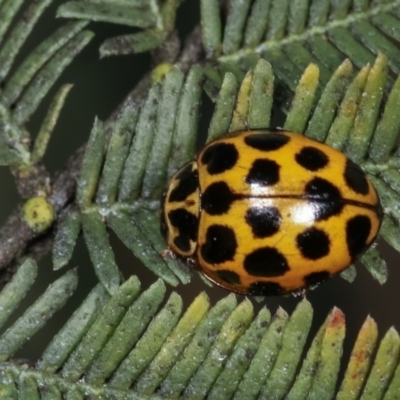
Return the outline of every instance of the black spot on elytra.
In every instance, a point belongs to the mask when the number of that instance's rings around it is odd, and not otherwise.
[[[348,158],[346,165],[344,175],[346,182],[351,189],[357,193],[364,195],[367,195],[369,192],[369,187],[367,179],[364,173],[360,167]]]
[[[175,175],[175,179],[179,180],[179,184],[170,192],[168,200],[170,202],[177,202],[184,201],[189,195],[193,193],[197,190],[199,186],[198,175],[198,171],[196,170],[192,171],[192,163],[190,163]]]
[[[328,164],[329,160],[328,156],[324,152],[317,148],[310,146],[305,146],[300,152],[295,155],[296,162],[300,165],[307,170],[312,171],[316,171],[323,168]]]
[[[278,283],[272,282],[255,282],[250,285],[248,291],[249,295],[260,296],[276,296],[281,295],[285,293],[285,291]]]
[[[256,159],[253,163],[248,174],[246,178],[246,183],[250,185],[254,184],[262,186],[267,186],[275,184],[279,181],[279,171],[280,167],[275,161],[266,159]]]
[[[228,143],[217,143],[209,146],[203,153],[201,159],[202,164],[206,165],[208,173],[212,175],[221,173],[232,168],[236,163],[238,159],[239,155],[235,145]]]
[[[266,132],[264,133],[256,133],[246,136],[244,140],[247,145],[253,148],[263,151],[271,151],[278,150],[289,142],[290,138],[283,134],[276,132]]]
[[[226,213],[229,209],[232,203],[236,199],[235,195],[231,191],[228,185],[225,182],[221,181],[213,183],[206,188],[201,197],[201,208],[209,214],[212,215],[220,215]]]
[[[313,227],[307,229],[297,236],[297,245],[299,249],[304,257],[312,260],[316,260],[325,256],[329,254],[330,248],[330,241],[328,235],[322,230]]]
[[[244,267],[247,272],[253,276],[266,277],[275,277],[283,275],[290,270],[285,256],[280,253],[276,248],[270,247],[262,247],[246,255],[244,262]]]
[[[359,215],[352,218],[347,222],[346,231],[346,240],[350,255],[353,260],[365,251],[368,247],[367,240],[371,230],[371,222],[368,216]]]
[[[313,207],[314,218],[316,221],[321,220],[325,220],[329,218],[334,215],[338,215],[342,211],[344,204],[341,199],[336,199],[329,201],[312,201],[311,203]]]
[[[215,275],[222,281],[227,283],[236,285],[241,283],[240,276],[236,273],[234,271],[226,270],[219,270],[215,272]]]
[[[317,220],[323,220],[338,214],[342,211],[344,204],[341,194],[338,188],[325,179],[317,177],[308,182],[305,188],[305,191],[308,197],[316,201],[312,201],[314,209],[314,218]]]
[[[197,241],[198,225],[198,218],[194,215],[184,209],[180,208],[180,209],[173,210],[168,213],[168,218],[173,226],[179,230],[179,235],[174,238],[174,244],[180,249],[185,252],[190,251],[190,241]]]
[[[260,238],[264,238],[270,236],[274,234],[279,230],[281,222],[281,215],[279,211],[276,207],[268,206],[256,206],[248,209],[246,214],[245,219],[248,224],[252,229],[254,236]]]
[[[315,199],[322,200],[328,200],[341,199],[341,194],[338,188],[328,181],[322,178],[316,177],[307,183],[305,188],[305,192],[311,197]]]
[[[306,287],[312,286],[322,282],[326,280],[330,277],[330,273],[327,271],[322,271],[318,272],[315,272],[311,273],[304,277],[304,283]]]
[[[223,225],[211,225],[207,230],[205,243],[201,247],[200,252],[204,261],[210,264],[217,264],[225,262],[229,260],[233,260],[237,246],[236,238],[233,229]]]

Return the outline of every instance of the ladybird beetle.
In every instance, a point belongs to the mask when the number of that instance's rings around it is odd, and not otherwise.
[[[194,160],[182,167],[172,178],[163,199],[161,229],[165,237],[170,251],[193,262],[200,271],[213,282],[225,288],[242,294],[259,295],[281,295],[312,286],[345,269],[371,245],[378,233],[383,215],[378,194],[360,167],[340,152],[326,145],[287,131],[259,130],[249,130],[227,135],[211,142],[201,149]]]

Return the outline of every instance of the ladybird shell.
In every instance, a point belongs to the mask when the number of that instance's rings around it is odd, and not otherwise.
[[[169,248],[178,255],[193,260],[200,271],[211,280],[227,289],[240,293],[256,295],[279,295],[305,288],[320,282],[348,267],[353,262],[372,244],[379,230],[382,218],[382,210],[377,192],[359,166],[337,150],[303,136],[285,131],[260,130],[238,132],[211,142],[200,151],[194,161],[188,164],[175,174],[166,193],[163,208],[163,229]]]

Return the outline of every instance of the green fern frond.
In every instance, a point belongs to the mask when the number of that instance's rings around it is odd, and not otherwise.
[[[400,40],[400,4],[397,0],[380,2],[366,1],[361,2],[357,1],[332,2],[327,0],[310,1],[306,0],[291,1],[287,0],[244,0],[230,1],[225,24],[223,24],[218,0],[201,0],[201,19],[204,45],[208,58],[216,60],[223,72],[229,71],[240,77],[262,57],[270,62],[278,78],[294,91],[303,70],[311,63],[318,64],[320,71],[320,81],[326,85],[333,71],[348,57],[359,69],[372,62],[379,53],[387,54],[390,71],[397,75],[400,71],[400,52],[398,44]]]
[[[313,309],[307,300],[303,299],[290,316],[280,307],[272,318],[269,309],[264,307],[255,315],[252,303],[247,299],[238,304],[235,296],[231,294],[212,306],[206,294],[201,292],[184,311],[181,297],[173,292],[162,307],[166,293],[163,281],[159,280],[142,292],[137,277],[132,277],[116,289],[111,297],[101,285],[96,286],[50,343],[34,367],[13,362],[12,357],[51,317],[71,295],[76,285],[76,275],[70,271],[51,286],[45,294],[0,336],[0,397],[9,399],[50,398],[93,396],[97,398],[136,399],[192,398],[223,399],[263,398],[314,399],[346,398],[349,394],[374,398],[395,398],[400,383],[399,374],[400,337],[394,328],[390,328],[378,345],[378,329],[373,319],[368,316],[355,342],[346,373],[336,394],[345,332],[345,317],[339,309],[334,308],[313,338],[310,346],[306,347],[313,316]],[[36,264],[28,259],[18,270],[16,275],[0,295],[0,306],[13,311],[34,281],[36,274]],[[300,365],[301,355],[306,349],[308,353]],[[2,324],[11,315],[11,311],[1,320]]]
[[[70,1],[61,5],[58,10],[58,17],[75,18],[86,20],[109,22],[143,29],[142,31],[132,34],[123,35],[108,39],[100,46],[100,53],[102,57],[106,56],[137,53],[145,52],[158,47],[173,30],[175,23],[176,10],[179,4],[179,0],[169,0],[160,3],[158,0],[153,0],[145,1],[141,0],[116,2],[112,0],[98,0],[94,1]]]
[[[27,189],[19,188],[22,198],[37,196],[47,208],[46,229],[60,216],[53,248],[54,269],[61,269],[70,262],[78,236],[82,233],[98,282],[47,346],[40,358],[31,363],[19,359],[18,351],[34,337],[42,334],[42,329],[74,294],[78,281],[76,269],[67,271],[33,299],[17,319],[16,312],[27,293],[32,291],[38,268],[34,261],[26,259],[0,294],[0,399],[42,399],[81,398],[140,399],[193,398],[222,399],[268,398],[306,399],[355,398],[391,399],[400,397],[400,336],[392,327],[380,338],[376,322],[368,316],[361,328],[349,360],[341,360],[346,329],[345,316],[337,307],[331,310],[315,335],[309,333],[313,323],[313,306],[303,297],[290,315],[279,307],[273,316],[265,306],[258,313],[249,299],[239,302],[233,293],[212,305],[207,293],[199,293],[188,307],[177,293],[166,286],[189,282],[192,274],[187,267],[165,253],[165,242],[160,233],[160,203],[167,181],[183,164],[194,157],[198,140],[210,141],[228,132],[271,127],[273,109],[282,99],[276,80],[285,82],[293,92],[290,103],[285,99],[285,129],[297,132],[343,151],[363,168],[379,192],[385,213],[380,236],[399,252],[400,216],[399,131],[400,79],[393,79],[399,71],[400,1],[260,0],[202,1],[203,42],[209,59],[198,65],[196,56],[187,75],[166,62],[169,72],[158,78],[141,107],[129,97],[116,118],[104,123],[96,118],[83,158],[74,202],[56,205],[57,188],[41,164],[53,129],[72,85],[59,87],[33,143],[25,125],[64,69],[93,36],[91,32],[83,30],[89,19],[119,23],[139,28],[139,32],[105,41],[100,55],[136,53],[155,49],[174,35],[176,10],[180,0],[88,0],[67,2],[59,8],[59,16],[83,20],[66,23],[16,65],[19,50],[51,0],[38,0],[28,4],[23,14],[21,0],[0,0],[0,165],[10,165],[18,184],[28,176]],[[135,275],[124,281],[109,240],[110,231],[160,279],[144,289]],[[371,248],[359,260],[379,283],[385,283],[388,272],[376,246]],[[203,88],[215,102],[215,109],[204,139],[198,133]],[[26,208],[31,198],[12,219],[38,233],[37,207],[30,211],[34,225],[28,224]],[[353,280],[357,274],[354,265],[341,274],[345,279]],[[220,18],[219,4],[229,4],[226,22]],[[80,160],[78,152],[71,170],[73,176]],[[29,233],[22,238],[25,244],[34,236]],[[347,365],[343,379],[338,372]]]
[[[50,137],[71,85],[62,86],[55,96],[46,117],[33,145],[29,146],[30,136],[24,126],[35,111],[60,75],[78,53],[83,49],[93,36],[91,32],[82,30],[88,22],[70,22],[61,27],[34,49],[19,65],[15,65],[16,58],[35,24],[50,3],[50,0],[41,0],[30,4],[18,19],[14,21],[22,5],[20,1],[7,1],[2,4],[0,18],[1,22],[0,33],[0,81],[3,85],[0,91],[0,165],[10,165],[26,174],[34,174],[35,165],[40,161],[44,154]]]
[[[153,86],[141,111],[128,102],[118,117],[105,152],[106,132],[101,122],[96,120],[86,151],[78,184],[77,197],[80,213],[76,210],[69,214],[57,232],[53,252],[55,269],[67,264],[82,224],[85,241],[98,278],[112,295],[120,283],[120,275],[108,237],[107,227],[111,228],[125,245],[154,273],[172,285],[189,282],[191,274],[179,261],[161,255],[165,248],[165,243],[159,232],[159,216],[160,199],[168,178],[182,165],[193,157],[197,132],[197,120],[199,116],[202,75],[200,67],[194,67],[185,79],[175,66],[166,76],[164,82]],[[396,248],[394,233],[400,234],[400,228],[397,222],[400,218],[397,203],[400,199],[400,183],[398,171],[399,159],[396,145],[400,122],[391,117],[391,112],[400,102],[398,82],[394,85],[386,102],[382,100],[383,88],[386,84],[387,59],[380,54],[372,66],[363,68],[352,80],[352,64],[347,60],[337,69],[323,90],[318,92],[319,68],[312,63],[306,70],[300,80],[284,125],[285,129],[297,132],[340,149],[361,165],[374,182],[386,211],[381,236]],[[231,73],[225,75],[210,125],[207,140],[211,140],[225,133],[248,128],[264,128],[269,126],[273,96],[273,74],[271,66],[261,59],[254,69],[248,72],[240,86]],[[375,279],[382,284],[387,280],[387,266],[376,248],[371,248],[360,260]],[[355,267],[351,267],[341,275],[352,282],[356,275]],[[383,115],[377,112],[384,106]]]
[[[112,293],[120,282],[120,278],[114,255],[109,244],[106,226],[110,226],[124,244],[156,274],[172,285],[177,285],[179,281],[188,282],[191,274],[171,259],[164,259],[159,255],[166,248],[159,231],[159,219],[156,212],[159,207],[159,200],[164,189],[168,173],[171,174],[194,153],[201,92],[202,73],[200,67],[195,67],[189,72],[185,82],[182,73],[175,67],[167,75],[162,85],[157,83],[151,90],[147,100],[139,114],[133,104],[127,104],[122,111],[113,129],[106,155],[104,154],[105,130],[99,120],[95,124],[87,148],[78,182],[77,198],[82,214],[82,225],[86,243],[99,280]],[[80,227],[80,218],[68,216],[57,234],[53,253],[54,265],[59,268],[68,262]],[[174,148],[174,157],[170,161],[170,155]]]
[[[8,359],[38,331],[42,328],[53,315],[57,311],[62,307],[74,291],[77,284],[77,276],[76,271],[71,270],[49,286],[43,295],[32,304],[18,320],[1,335],[0,342],[0,362],[4,362]],[[21,266],[13,279],[4,289],[0,295],[0,303],[7,308],[2,319],[3,324],[17,307],[36,277],[37,273],[37,266],[33,261],[28,259]]]

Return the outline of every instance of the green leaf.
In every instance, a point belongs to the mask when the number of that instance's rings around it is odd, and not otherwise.
[[[229,131],[230,122],[232,117],[233,112],[238,88],[238,84],[235,78],[231,73],[227,73],[224,77],[218,99],[209,128],[207,140],[209,142],[221,135]]]
[[[237,341],[244,333],[250,324],[253,317],[253,307],[251,302],[247,299],[240,303],[227,319],[221,328],[220,332],[213,343],[205,360],[189,381],[183,393],[183,397],[200,398],[205,397],[210,390],[212,385],[221,373],[223,368]]]
[[[18,400],[18,393],[17,388],[13,381],[13,378],[10,372],[5,372],[0,369],[0,394],[3,398],[13,400]]]
[[[339,150],[344,148],[353,126],[358,110],[367,78],[370,72],[370,67],[366,66],[360,70],[347,89],[338,111],[338,116],[332,124],[326,138],[326,144],[327,144]]]
[[[203,42],[208,58],[217,62],[222,70],[234,73],[238,79],[242,79],[247,70],[254,67],[261,56],[271,63],[277,77],[293,91],[302,71],[308,64],[313,63],[319,65],[321,82],[326,84],[332,72],[348,57],[359,69],[374,61],[375,55],[382,53],[387,56],[390,71],[397,75],[400,70],[400,52],[398,48],[400,37],[400,21],[396,12],[399,5],[398,1],[368,2],[355,2],[354,6],[350,6],[350,2],[331,2],[324,0],[313,2],[305,0],[288,1],[276,0],[254,1],[249,11],[250,1],[232,1],[227,8],[225,17],[219,9],[217,1],[202,2],[201,13],[201,20],[203,31]],[[226,19],[226,23],[221,22]]]
[[[4,325],[8,318],[15,310],[26,294],[26,293],[35,280],[37,275],[37,264],[30,259],[27,259],[17,270],[13,277],[13,280],[8,283],[3,289],[0,294],[0,310],[2,310],[0,314],[0,328]]]
[[[282,337],[282,349],[279,353],[269,376],[266,384],[262,390],[259,398],[263,399],[268,398],[281,398],[290,388],[290,384],[295,374],[300,357],[311,325],[312,317],[312,310],[311,305],[307,300],[303,300],[297,307],[289,320]]]
[[[31,158],[31,162],[34,164],[38,163],[43,157],[46,151],[51,135],[67,96],[73,85],[63,85],[59,91],[53,99],[48,112],[35,140],[32,151]]]
[[[119,194],[119,201],[133,201],[138,197],[149,156],[154,137],[155,128],[155,124],[158,108],[158,99],[161,93],[161,85],[155,84],[150,90],[145,103],[140,113],[132,144],[122,173],[122,177]]]
[[[400,366],[398,365],[396,369],[395,373],[384,396],[384,400],[393,400],[397,397],[399,392],[400,392]]]
[[[244,36],[244,43],[246,47],[253,47],[257,45],[261,40],[265,31],[267,25],[270,8],[271,0],[256,0],[252,5],[247,24]]]
[[[70,381],[74,381],[78,380],[95,358],[113,334],[115,330],[123,318],[127,310],[135,300],[139,294],[140,288],[140,283],[136,277],[131,277],[118,289],[110,300],[103,309],[75,349],[64,364],[61,375]]]
[[[365,386],[362,395],[364,399],[381,399],[387,388],[399,360],[400,346],[400,339],[398,333],[394,328],[390,328],[381,341],[376,357]]]
[[[324,140],[335,117],[337,105],[342,99],[346,88],[350,81],[352,70],[352,64],[347,60],[338,67],[327,84],[318,102],[315,110],[306,130],[306,136],[313,140],[324,141]]]
[[[90,293],[69,319],[62,329],[55,335],[47,347],[37,365],[38,368],[48,374],[55,374],[61,367],[75,347],[82,339],[99,315],[104,305],[110,298],[110,297],[102,285],[98,284]]]
[[[161,311],[157,314],[149,325],[145,333],[134,348],[119,366],[110,382],[110,387],[126,390],[133,384],[138,377],[146,368],[158,353],[175,326],[180,316],[182,309],[182,300],[176,293],[172,293],[169,299]]]
[[[109,238],[103,218],[97,211],[93,211],[82,214],[82,224],[83,232],[91,260],[93,264],[96,274],[99,280],[109,292],[111,294],[113,294],[117,288],[120,282],[120,276],[113,252],[109,242]]]
[[[144,30],[136,33],[117,36],[104,41],[100,48],[100,53],[101,57],[113,55],[121,55],[146,52],[154,49],[161,45],[168,36],[175,28],[175,23],[176,11],[179,4],[179,0],[167,0],[161,3],[156,0],[144,1],[122,1],[116,2],[112,0],[96,0],[94,1],[70,1],[61,5],[58,10],[58,16],[68,18],[76,18],[95,21],[100,21],[119,24],[140,28],[144,28]]]
[[[301,369],[297,376],[295,381],[287,397],[288,400],[296,400],[308,398],[306,397],[309,392],[315,376],[318,366],[320,360],[321,350],[328,322],[327,319],[320,328],[315,336],[306,356],[303,361]]]
[[[201,16],[202,32],[203,44],[207,57],[210,58],[215,55],[220,51],[221,43],[221,22],[219,14],[219,4],[218,0],[200,0],[201,12]]]
[[[45,39],[31,52],[27,55],[20,53],[29,38],[31,32],[46,9],[50,4],[50,0],[39,0],[31,3],[18,15],[22,2],[6,0],[0,10],[0,80],[1,84],[0,97],[0,165],[12,165],[16,171],[22,172],[25,180],[29,180],[33,176],[38,175],[38,163],[43,156],[52,132],[60,113],[67,94],[71,86],[67,84],[57,92],[46,118],[37,136],[31,153],[30,145],[31,133],[27,131],[24,125],[36,110],[57,79],[78,53],[83,49],[93,36],[92,32],[81,32],[88,21],[68,23],[61,27]],[[44,186],[36,188],[38,192],[46,190]]]
[[[116,199],[118,190],[118,186],[126,158],[127,158],[132,138],[136,125],[138,115],[137,114],[137,110],[129,101],[121,111],[121,112],[113,128],[114,128],[111,136],[99,184],[96,195],[96,202],[99,204],[112,204]]]
[[[184,347],[186,347],[192,337],[197,326],[200,323],[208,309],[208,298],[203,292],[194,300],[177,324],[175,328],[169,336],[160,351],[150,364],[145,372],[140,376],[135,384],[135,389],[140,395],[144,395],[153,393],[165,378],[168,372],[178,359]]]
[[[256,352],[263,335],[265,328],[270,323],[271,315],[268,309],[264,308],[253,321],[251,325],[239,340],[236,345],[227,362],[224,369],[218,377],[208,395],[208,399],[229,399],[233,396],[237,386],[247,369],[252,357]]]
[[[237,95],[236,105],[232,115],[230,124],[228,132],[234,132],[244,130],[246,126],[246,122],[248,114],[249,108],[249,97],[251,88],[251,84],[253,80],[253,72],[251,69],[245,76],[243,80]]]
[[[160,219],[159,214],[143,209],[136,211],[135,214],[135,221],[138,225],[138,227],[154,248],[162,256],[166,249],[165,242],[165,238],[162,237],[160,233]],[[190,283],[191,273],[186,264],[178,263],[176,258],[167,255],[163,256],[163,260],[167,265],[168,267],[182,283]],[[169,272],[167,276],[160,273],[160,277],[169,282],[172,280],[168,278],[170,274]],[[153,263],[157,265],[160,261],[160,257],[156,256],[158,260]],[[173,278],[171,284],[176,285],[176,279]],[[143,260],[146,262],[147,258]]]
[[[301,132],[305,131],[307,122],[313,106],[319,79],[319,68],[314,64],[310,64],[304,72],[297,87],[291,107],[287,116],[284,128],[290,131],[297,132]]]
[[[81,207],[87,207],[91,202],[96,190],[97,186],[103,158],[105,144],[106,132],[102,122],[96,119],[88,142],[80,171],[80,175],[77,184],[77,204]]]
[[[166,76],[158,108],[157,119],[155,130],[154,140],[150,152],[146,170],[144,174],[142,188],[142,198],[159,199],[164,188],[168,159],[171,153],[172,138],[174,133],[174,127],[180,94],[183,84],[183,74],[174,66]]]
[[[388,270],[385,261],[381,257],[377,249],[375,248],[371,248],[359,259],[365,266],[371,274],[380,284],[384,284],[387,280],[388,276]]]
[[[9,114],[7,109],[0,104],[0,157],[0,165],[15,165],[28,164],[30,160],[30,154],[28,148],[22,141],[22,129],[13,122],[11,117]]]
[[[70,271],[53,283],[49,287],[46,291],[36,302],[32,304],[18,320],[0,336],[0,361],[3,362],[8,359],[36,333],[39,329],[43,327],[56,311],[62,307],[75,290],[77,283],[77,278],[76,271]],[[22,281],[22,284],[26,283]]]
[[[40,396],[38,386],[36,381],[31,377],[21,374],[19,378],[18,387],[19,397],[31,400],[39,400]]]
[[[390,216],[389,217],[388,215],[384,217],[381,228],[380,233],[380,234],[386,242],[390,244],[392,247],[398,251],[400,251],[400,245],[398,241],[397,240],[397,236],[400,232],[400,229],[397,222],[393,220]]]
[[[196,66],[190,70],[188,74],[180,96],[175,125],[175,130],[172,141],[173,157],[170,157],[168,165],[168,177],[171,177],[182,165],[188,161],[188,157],[192,158],[195,153],[196,142],[200,113],[201,91],[201,84],[203,80],[203,75],[200,67]]]
[[[255,67],[249,101],[248,122],[250,129],[260,129],[269,126],[273,100],[273,91],[274,77],[271,65],[263,60],[260,60]]]
[[[318,367],[314,376],[313,383],[307,397],[311,400],[325,398],[331,398],[334,396],[337,377],[339,373],[343,342],[345,334],[345,329],[344,316],[342,312],[335,308],[331,313],[328,320],[322,344]]]
[[[44,96],[45,96],[59,76],[72,61],[75,56],[86,46],[93,37],[93,33],[88,31],[84,31],[79,33],[62,47],[46,64],[35,76],[17,103],[13,114],[16,121],[21,124],[26,122],[36,110]]]
[[[174,398],[178,396],[184,390],[192,375],[197,371],[199,367],[204,361],[214,341],[227,318],[237,306],[237,302],[235,296],[228,296],[218,302],[207,314],[203,319],[197,328],[196,332],[188,345],[185,349],[181,357],[171,369],[160,387],[160,393],[162,396]],[[209,307],[209,301],[205,296],[202,310],[206,311]]]
[[[267,30],[266,34],[269,39],[277,40],[281,39],[284,35],[286,24],[286,20],[289,15],[289,7],[290,3],[289,0],[285,0],[280,2],[276,1],[272,2],[269,17],[269,26],[267,26]]]
[[[158,276],[162,277],[165,281],[174,286],[178,285],[178,280],[172,271],[168,267],[160,255],[153,246],[153,245],[143,233],[140,228],[135,222],[134,216],[131,220],[125,213],[114,213],[108,217],[108,222],[110,226],[123,243],[140,259],[147,264],[148,268]],[[100,245],[97,249],[101,249]]]
[[[61,27],[37,46],[20,65],[7,82],[3,92],[1,94],[1,102],[6,105],[10,106],[15,103],[20,96],[25,87],[29,85],[36,73],[65,45],[83,29],[87,24],[86,20],[82,22],[70,22]]]
[[[371,180],[374,186],[377,190],[380,196],[380,200],[384,208],[387,215],[393,217],[397,222],[400,215],[400,211],[397,206],[398,202],[398,193],[392,189],[381,179],[375,177],[371,177]]]
[[[105,0],[97,0],[93,2],[89,1],[70,1],[61,5],[58,10],[57,17],[87,19],[92,20],[110,22],[143,28],[155,26],[159,17],[158,14],[158,6],[157,1],[153,0],[146,2],[132,2],[130,5],[129,2],[121,2],[117,3]]]
[[[40,0],[31,4],[25,11],[22,18],[23,22],[14,26],[7,36],[7,40],[3,42],[0,51],[0,80],[3,80],[9,71],[14,60],[20,49],[33,28],[38,19],[51,2],[51,0]],[[15,12],[16,12],[21,2],[17,1],[15,2],[15,8],[11,7],[9,8],[10,16]],[[0,15],[0,20],[3,21],[7,19]],[[0,36],[3,36],[3,31]]]
[[[355,280],[357,272],[356,273],[356,268],[354,265],[350,265],[347,269],[343,270],[340,274],[341,277],[349,282],[353,282]]]
[[[279,350],[282,346],[282,340],[284,332],[288,322],[288,315],[283,309],[279,308],[278,309],[271,324],[268,326],[259,346],[258,350],[252,360],[249,367],[241,381],[233,399],[238,400],[242,398],[256,398],[264,386],[267,378],[270,374],[276,360]]]
[[[0,165],[18,165],[24,161],[28,161],[29,154],[25,150],[20,148],[18,150],[14,148],[14,144],[11,144],[9,139],[3,136],[0,136]],[[0,120],[0,130],[4,132],[4,124]],[[18,144],[17,147],[21,147]]]
[[[222,46],[225,53],[231,53],[239,49],[242,38],[242,32],[245,25],[246,19],[247,14],[250,6],[250,0],[240,1],[242,0],[233,0],[230,4],[230,11],[227,18]]]
[[[149,51],[159,46],[164,41],[164,36],[162,31],[153,29],[154,30],[147,30],[133,34],[119,36],[108,39],[101,45],[99,49],[101,58],[114,55],[125,55],[135,53],[137,54]]]
[[[147,290],[143,292],[135,302],[128,310],[107,344],[98,355],[91,365],[86,375],[86,379],[89,384],[96,385],[103,384],[106,379],[110,376],[120,363],[126,356],[133,345],[140,337],[144,329],[159,306],[165,295],[165,284],[160,279]]]
[[[390,156],[392,149],[396,146],[396,142],[400,125],[400,120],[397,116],[397,111],[400,105],[400,78],[397,79],[391,91],[385,106],[384,112],[373,136],[370,149],[370,158],[376,162],[386,161]]]
[[[12,21],[14,17],[18,12],[23,2],[22,0],[6,0],[2,6],[0,10],[0,21],[1,19],[2,23],[0,26],[0,34],[1,42],[3,42],[4,36],[5,33],[11,24]]]
[[[379,55],[369,73],[360,104],[359,111],[355,119],[351,135],[346,147],[346,151],[355,162],[358,162],[364,158],[367,153],[370,142],[375,129],[375,123],[380,110],[375,105],[380,103],[383,95],[388,71],[387,59],[385,56]]]
[[[353,349],[347,368],[346,372],[337,396],[338,400],[343,400],[348,399],[350,394],[356,397],[360,393],[371,363],[372,354],[376,345],[378,332],[376,322],[371,317],[367,317],[360,331]]]
[[[252,303],[247,299],[238,304],[235,296],[230,294],[211,308],[208,296],[203,293],[197,296],[182,315],[182,298],[174,292],[164,306],[162,304],[166,293],[164,284],[160,279],[140,294],[140,284],[136,277],[130,277],[111,297],[101,285],[97,285],[56,335],[36,366],[29,367],[11,361],[0,364],[0,394],[12,398],[16,393],[33,398],[83,398],[84,394],[96,398],[150,398],[154,399],[191,397],[217,399],[231,398],[238,399],[268,398],[309,399],[334,398],[345,332],[344,314],[338,309],[333,309],[314,337],[308,337],[313,311],[308,300],[301,300],[290,317],[282,309],[278,309],[272,321],[269,310],[264,308],[254,317]],[[398,362],[400,354],[399,334],[392,327],[384,336],[375,357],[373,357],[378,335],[376,323],[368,316],[360,332],[352,353],[350,363],[337,397],[343,399],[360,394],[362,389],[364,398],[382,398],[386,389],[388,397],[398,386]],[[71,271],[60,279],[0,337],[0,349],[7,347],[2,359],[8,359],[19,345],[28,341],[33,332],[29,326],[40,328],[44,323],[43,314],[51,318],[52,314],[70,295],[76,283],[76,274]],[[28,287],[17,275],[10,284],[13,288]],[[303,366],[299,369],[300,355],[309,348]],[[20,338],[18,346],[14,343],[17,331]],[[25,263],[20,273],[32,265]]]
[[[76,210],[71,210],[66,216],[59,226],[54,240],[52,255],[53,255],[53,267],[55,271],[63,267],[68,263],[72,256],[73,251],[76,241],[81,230],[81,217],[80,213]]]

